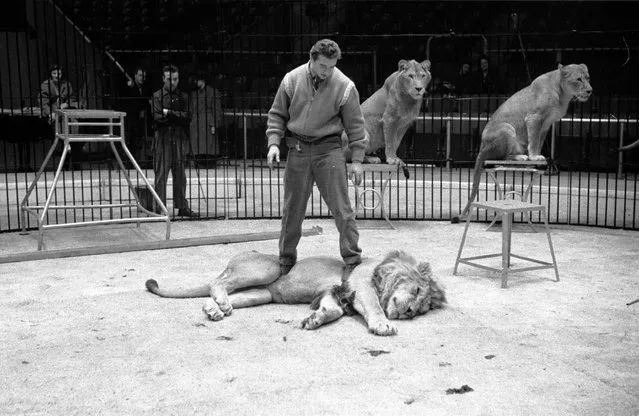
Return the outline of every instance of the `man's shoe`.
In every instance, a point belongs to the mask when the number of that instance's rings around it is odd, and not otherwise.
[[[183,208],[178,210],[178,216],[185,217],[196,218],[200,216],[199,213],[193,211],[188,208]]]
[[[342,281],[346,281],[350,276],[353,271],[359,264],[360,263],[356,263],[352,264],[346,264],[344,267],[342,277]]]
[[[294,265],[288,265],[280,264],[280,268],[281,276],[285,275],[289,273],[293,266]]]

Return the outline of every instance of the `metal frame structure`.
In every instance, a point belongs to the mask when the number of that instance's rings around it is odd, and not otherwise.
[[[383,218],[391,229],[396,230],[395,226],[390,222],[386,205],[386,190],[392,178],[398,171],[400,165],[378,164],[362,164],[363,172],[372,172],[373,174],[378,172],[386,177],[382,179],[381,190],[374,189],[374,175],[372,186],[367,188],[362,183],[362,187],[354,182],[353,183],[355,190],[355,195],[356,215],[367,210],[373,211],[380,206]],[[379,198],[368,206],[365,201],[365,196],[368,192]],[[353,171],[350,163],[347,166],[349,174]]]
[[[45,158],[34,179],[28,188],[20,207],[22,233],[26,235],[26,212],[36,217],[38,225],[38,251],[42,250],[44,229],[104,224],[135,222],[138,228],[141,222],[151,222],[166,221],[166,239],[170,239],[170,221],[167,208],[155,191],[126,145],[124,134],[124,118],[127,113],[108,110],[56,110],[54,114],[55,132],[54,140]],[[136,203],[98,204],[64,205],[51,204],[65,161],[71,150],[71,143],[105,143],[109,143],[119,167],[125,177]],[[147,214],[147,217],[122,218],[114,218],[70,223],[52,224],[46,224],[48,210],[119,208],[136,207],[138,211]],[[54,178],[48,190],[44,205],[28,205],[29,198],[40,178],[60,141],[63,141],[63,151],[56,169]],[[161,214],[150,211],[143,206],[115,144],[120,144],[124,153],[152,195],[158,207],[162,212]],[[80,128],[89,126],[106,128],[107,132],[102,134],[90,133],[80,133]]]
[[[533,182],[538,178],[545,173],[545,169],[547,165],[547,160],[541,160],[535,161],[529,160],[525,161],[507,160],[486,160],[484,163],[484,169],[492,180],[494,182],[498,200],[511,198],[512,199],[516,198],[527,203],[533,187]],[[498,172],[504,172],[521,173],[523,182],[523,192],[508,189],[508,186],[504,184],[504,188],[502,191],[502,187],[497,177]],[[530,219],[529,213],[524,213],[527,221],[533,231],[536,231]],[[497,212],[492,221],[486,229],[490,229],[496,222],[498,218]],[[524,174],[528,174],[528,181],[523,180]]]
[[[494,211],[502,216],[502,252],[468,257],[461,257],[465,243],[468,230],[470,223],[470,215],[468,216],[455,264],[453,274],[457,275],[458,267],[460,263],[490,271],[501,273],[501,288],[507,288],[508,273],[554,268],[555,277],[557,282],[559,281],[559,275],[546,214],[546,208],[544,205],[515,200],[504,199],[504,200],[473,202],[471,206],[477,209],[481,209],[489,211]],[[542,215],[549,246],[550,252],[552,259],[552,263],[539,260],[511,253],[512,218],[514,213],[528,213],[533,211],[539,211]],[[474,261],[486,258],[501,257],[502,261],[502,267],[498,268],[487,266]],[[537,266],[522,267],[514,268],[511,267],[511,257],[537,264]]]

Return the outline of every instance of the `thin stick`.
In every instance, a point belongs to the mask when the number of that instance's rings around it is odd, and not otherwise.
[[[637,299],[631,302],[627,303],[627,306],[630,306],[631,305],[639,302],[639,299]]]
[[[89,247],[40,251],[25,253],[19,253],[6,256],[0,256],[0,264],[17,262],[85,256],[140,251],[148,250],[167,249],[207,245],[237,243],[275,239],[279,238],[280,232],[278,231],[268,232],[251,233],[179,239],[138,242],[106,246],[93,246]],[[315,226],[308,230],[303,230],[302,236],[309,236],[322,234],[322,228],[319,226]]]

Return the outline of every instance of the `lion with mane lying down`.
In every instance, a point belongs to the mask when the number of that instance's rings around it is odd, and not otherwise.
[[[441,308],[446,302],[445,292],[433,278],[429,262],[419,262],[403,251],[392,251],[382,259],[364,259],[353,271],[345,282],[341,281],[344,265],[342,260],[324,256],[315,256],[298,261],[287,275],[281,275],[278,256],[251,251],[240,253],[232,258],[223,272],[209,284],[185,289],[162,289],[154,279],[147,280],[146,287],[149,291],[161,297],[176,298],[210,297],[202,308],[211,320],[217,321],[231,315],[233,308],[245,308],[270,303],[294,304],[309,303],[314,311],[302,323],[302,328],[311,330],[338,319],[344,315],[359,314],[366,320],[369,331],[377,335],[395,335],[398,328],[388,320],[407,319],[426,313],[431,309]]]
[[[588,69],[585,64],[570,64],[563,67],[560,63],[557,69],[538,76],[530,85],[518,91],[499,106],[483,129],[480,148],[475,164],[472,188],[468,202],[460,216],[451,218],[451,222],[458,222],[461,217],[465,218],[469,214],[470,206],[477,196],[482,172],[485,160],[526,160],[535,161],[546,160],[541,151],[547,133],[554,122],[558,121],[566,114],[569,104],[574,100],[586,102],[592,93]]]

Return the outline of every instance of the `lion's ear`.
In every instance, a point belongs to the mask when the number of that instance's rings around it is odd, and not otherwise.
[[[374,271],[372,280],[376,288],[380,289],[383,286],[385,277],[389,272],[386,267],[382,264],[376,267]]]
[[[566,67],[559,63],[558,65],[558,69],[561,77],[566,78],[564,77],[568,76],[568,71],[567,67]]]
[[[421,66],[422,66],[424,70],[429,71],[430,71],[431,65],[431,64],[430,60],[425,60],[421,62]]]
[[[427,262],[422,262],[418,264],[417,269],[420,274],[424,277],[430,277],[432,274],[432,270],[430,264]]]
[[[588,66],[587,68],[586,64],[582,63],[579,65],[583,70],[584,68],[585,72],[588,72]]]
[[[409,62],[406,60],[403,59],[398,62],[398,69],[399,71],[403,71],[407,69],[409,66]]]

